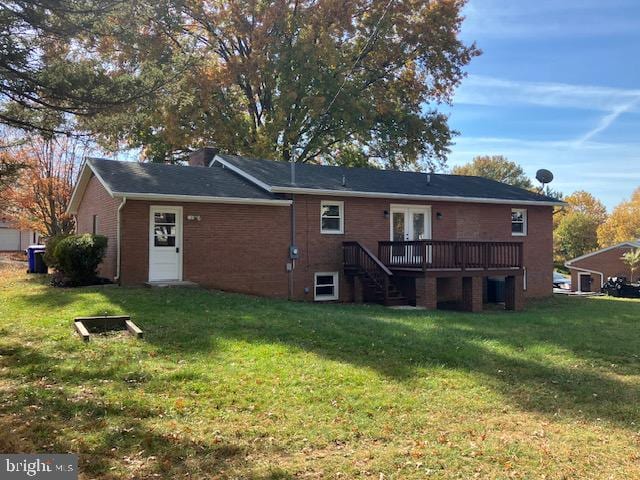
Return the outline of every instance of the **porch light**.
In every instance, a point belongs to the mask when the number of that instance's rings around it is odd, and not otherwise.
[[[383,213],[385,219],[388,219],[389,217],[389,212],[388,210],[384,210]]]
[[[442,219],[443,215],[441,212],[437,212],[436,214],[436,218],[439,220]]]

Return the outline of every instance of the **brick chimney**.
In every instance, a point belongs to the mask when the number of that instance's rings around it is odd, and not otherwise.
[[[219,150],[214,147],[205,147],[189,154],[188,158],[188,162],[189,166],[208,167],[210,163],[218,152]]]

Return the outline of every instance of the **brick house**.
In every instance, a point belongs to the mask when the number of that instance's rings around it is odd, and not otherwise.
[[[640,247],[640,239],[635,241],[624,242],[589,253],[565,262],[565,266],[569,269],[571,274],[572,290],[582,292],[599,292],[601,288],[609,277],[625,277],[629,280],[631,280],[630,266],[622,261],[621,257],[626,253]]]
[[[168,165],[88,159],[75,188],[68,212],[76,215],[78,232],[92,232],[109,237],[109,248],[100,273],[124,285],[189,281],[208,288],[296,300],[412,304],[429,308],[450,305],[477,312],[501,290],[506,309],[521,309],[524,298],[544,297],[552,294],[552,208],[563,203],[549,197],[479,177],[297,164],[218,154],[208,147],[192,155],[187,166]]]

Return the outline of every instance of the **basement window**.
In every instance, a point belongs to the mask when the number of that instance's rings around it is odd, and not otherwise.
[[[321,201],[321,234],[344,234],[344,203],[337,201]]]
[[[315,273],[314,286],[314,301],[323,301],[336,300],[339,298],[338,291],[338,272],[322,272],[318,273]]]
[[[512,236],[527,236],[527,209],[512,209],[511,217],[512,231]]]

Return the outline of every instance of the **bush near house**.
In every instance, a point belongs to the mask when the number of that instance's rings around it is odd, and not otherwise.
[[[52,262],[47,264],[54,268],[62,275],[64,286],[75,286],[95,284],[97,277],[97,269],[105,254],[107,245],[107,237],[89,234],[76,235],[58,236],[51,239],[47,245],[48,257]]]
[[[55,254],[55,250],[58,244],[69,236],[69,234],[60,234],[50,237],[46,242],[46,248],[44,256],[44,259],[47,266],[56,270],[59,270],[59,265],[56,258]]]

